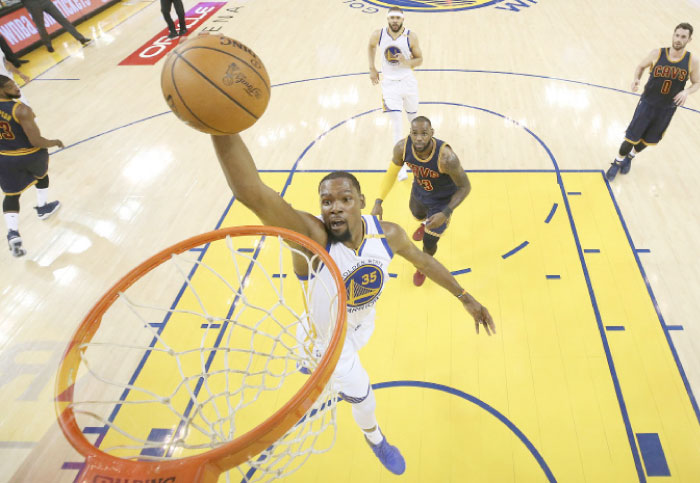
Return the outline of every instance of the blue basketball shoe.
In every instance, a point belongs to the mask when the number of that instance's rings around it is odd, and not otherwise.
[[[628,156],[626,156],[620,163],[620,174],[626,175],[631,170],[631,166],[632,158]]]
[[[404,474],[406,466],[405,461],[399,450],[396,447],[389,444],[385,436],[382,433],[382,441],[376,445],[372,444],[365,435],[365,439],[372,449],[374,453],[385,467],[394,474],[399,475]]]
[[[43,206],[40,207],[36,206],[34,208],[37,212],[38,218],[43,220],[48,218],[52,215],[59,209],[61,205],[59,201],[52,201],[54,202],[47,203]]]
[[[606,175],[605,175],[608,181],[613,181],[617,174],[620,168],[620,163],[614,160],[611,164],[610,168],[607,170]]]
[[[26,250],[22,246],[22,240],[20,235],[17,230],[9,230],[7,236],[8,243],[12,256],[17,257],[21,257],[26,254]]]

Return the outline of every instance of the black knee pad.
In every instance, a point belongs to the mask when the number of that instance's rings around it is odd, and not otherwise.
[[[439,239],[439,237],[430,234],[426,232],[423,239],[423,251],[430,255],[434,255],[437,250],[437,246]]]
[[[45,189],[49,187],[49,178],[48,173],[47,175],[40,179],[38,179],[36,185],[35,185],[37,189]]]
[[[619,155],[625,157],[623,156],[627,156],[635,145],[625,140],[621,145],[619,151]]]
[[[18,213],[20,208],[19,200],[21,195],[6,195],[3,201],[3,212],[6,213],[14,213],[14,212]]]

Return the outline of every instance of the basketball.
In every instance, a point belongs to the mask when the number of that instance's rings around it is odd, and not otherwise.
[[[189,126],[206,133],[217,135],[238,133],[253,125],[265,111],[270,97],[270,83],[268,74],[262,62],[252,50],[238,41],[221,35],[203,35],[186,40],[167,56],[161,74],[161,87],[166,102],[174,114]]]

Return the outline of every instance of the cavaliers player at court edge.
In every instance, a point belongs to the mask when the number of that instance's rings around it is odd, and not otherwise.
[[[307,236],[326,248],[338,266],[348,290],[347,319],[347,330],[342,352],[333,374],[333,380],[342,398],[351,404],[353,417],[363,432],[367,442],[382,464],[394,474],[403,474],[406,464],[399,450],[387,442],[376,421],[375,412],[376,403],[368,375],[361,363],[358,352],[368,341],[374,329],[375,305],[389,276],[388,265],[394,253],[404,257],[434,281],[455,296],[474,319],[477,333],[481,324],[488,334],[495,331],[495,325],[487,309],[463,289],[447,269],[432,257],[418,249],[399,225],[361,214],[366,202],[358,181],[352,174],[341,171],[332,172],[323,178],[318,187],[321,213],[319,217],[294,209],[275,191],[262,182],[250,153],[239,134],[212,136],[213,144],[222,169],[236,199],[254,212],[264,224],[286,228]],[[314,290],[311,302],[311,309],[317,324],[331,324],[322,317],[328,318],[328,294],[323,290]],[[295,273],[301,279],[309,279],[307,261],[302,255],[295,255],[293,260]],[[332,286],[329,269],[321,267],[312,280],[326,280]],[[360,291],[371,296],[355,297]],[[325,303],[325,310],[314,310]]]
[[[26,254],[18,228],[20,205],[20,194],[32,185],[36,185],[37,199],[36,211],[39,219],[46,219],[56,212],[61,205],[58,201],[47,202],[49,182],[48,169],[49,156],[47,148],[55,146],[61,148],[65,147],[59,139],[50,140],[42,137],[35,121],[35,115],[31,108],[19,101],[21,94],[19,89],[13,80],[0,74],[0,187],[5,195],[3,201],[3,213],[8,230],[7,237],[9,248],[13,256],[20,257]]]
[[[390,116],[394,145],[403,137],[402,130],[401,112],[405,109],[409,124],[417,115],[419,102],[417,81],[412,70],[423,63],[423,57],[417,35],[404,27],[404,14],[400,8],[393,7],[388,10],[387,16],[388,26],[373,32],[370,38],[368,50],[369,60],[369,73],[372,84],[379,84],[379,74],[375,67],[376,49],[380,49],[382,61],[382,79],[381,83],[383,103],[383,110]],[[400,170],[397,177],[401,181],[407,178],[406,171]]]
[[[396,177],[395,172],[403,168],[404,164],[410,167],[414,176],[409,203],[410,211],[421,223],[413,235],[414,240],[423,242],[423,252],[433,256],[436,252],[439,239],[447,228],[453,210],[457,208],[471,191],[471,186],[468,178],[461,165],[460,161],[449,145],[443,141],[433,137],[434,132],[430,120],[422,115],[412,121],[410,135],[401,140],[394,146],[392,162],[381,183],[379,196],[375,201],[372,214],[381,218],[383,214],[382,203],[392,188]],[[424,283],[426,275],[418,269],[413,277],[414,285],[420,286]]]
[[[661,139],[671,120],[678,106],[683,106],[688,96],[700,88],[700,62],[686,51],[686,46],[692,38],[693,28],[689,23],[680,23],[674,30],[671,48],[654,49],[637,66],[631,88],[633,92],[637,91],[643,71],[649,66],[650,75],[625,135],[625,139],[619,150],[619,156],[615,158],[605,176],[611,182],[619,172],[626,175],[630,170],[632,161],[636,155],[648,146],[657,144]],[[692,83],[691,87],[685,88],[689,76]]]

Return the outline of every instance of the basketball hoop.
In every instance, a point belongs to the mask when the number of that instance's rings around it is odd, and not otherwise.
[[[156,254],[128,273],[98,301],[75,332],[59,367],[56,386],[56,408],[61,429],[71,445],[87,459],[79,482],[146,481],[211,483],[217,481],[220,474],[235,468],[245,481],[269,481],[296,471],[312,454],[329,450],[335,439],[335,407],[338,397],[330,381],[345,340],[346,292],[343,279],[331,257],[319,244],[300,234],[278,227],[244,226],[213,231],[185,240]],[[286,273],[292,274],[292,254],[297,268],[305,258],[311,283],[285,281]],[[309,313],[314,290],[323,290],[330,304],[325,314]],[[100,433],[97,443],[89,442],[80,427]],[[321,283],[318,274],[326,266],[331,274],[331,283]],[[148,435],[165,426],[164,437],[154,439]],[[308,378],[297,370],[302,367],[311,369]]]

